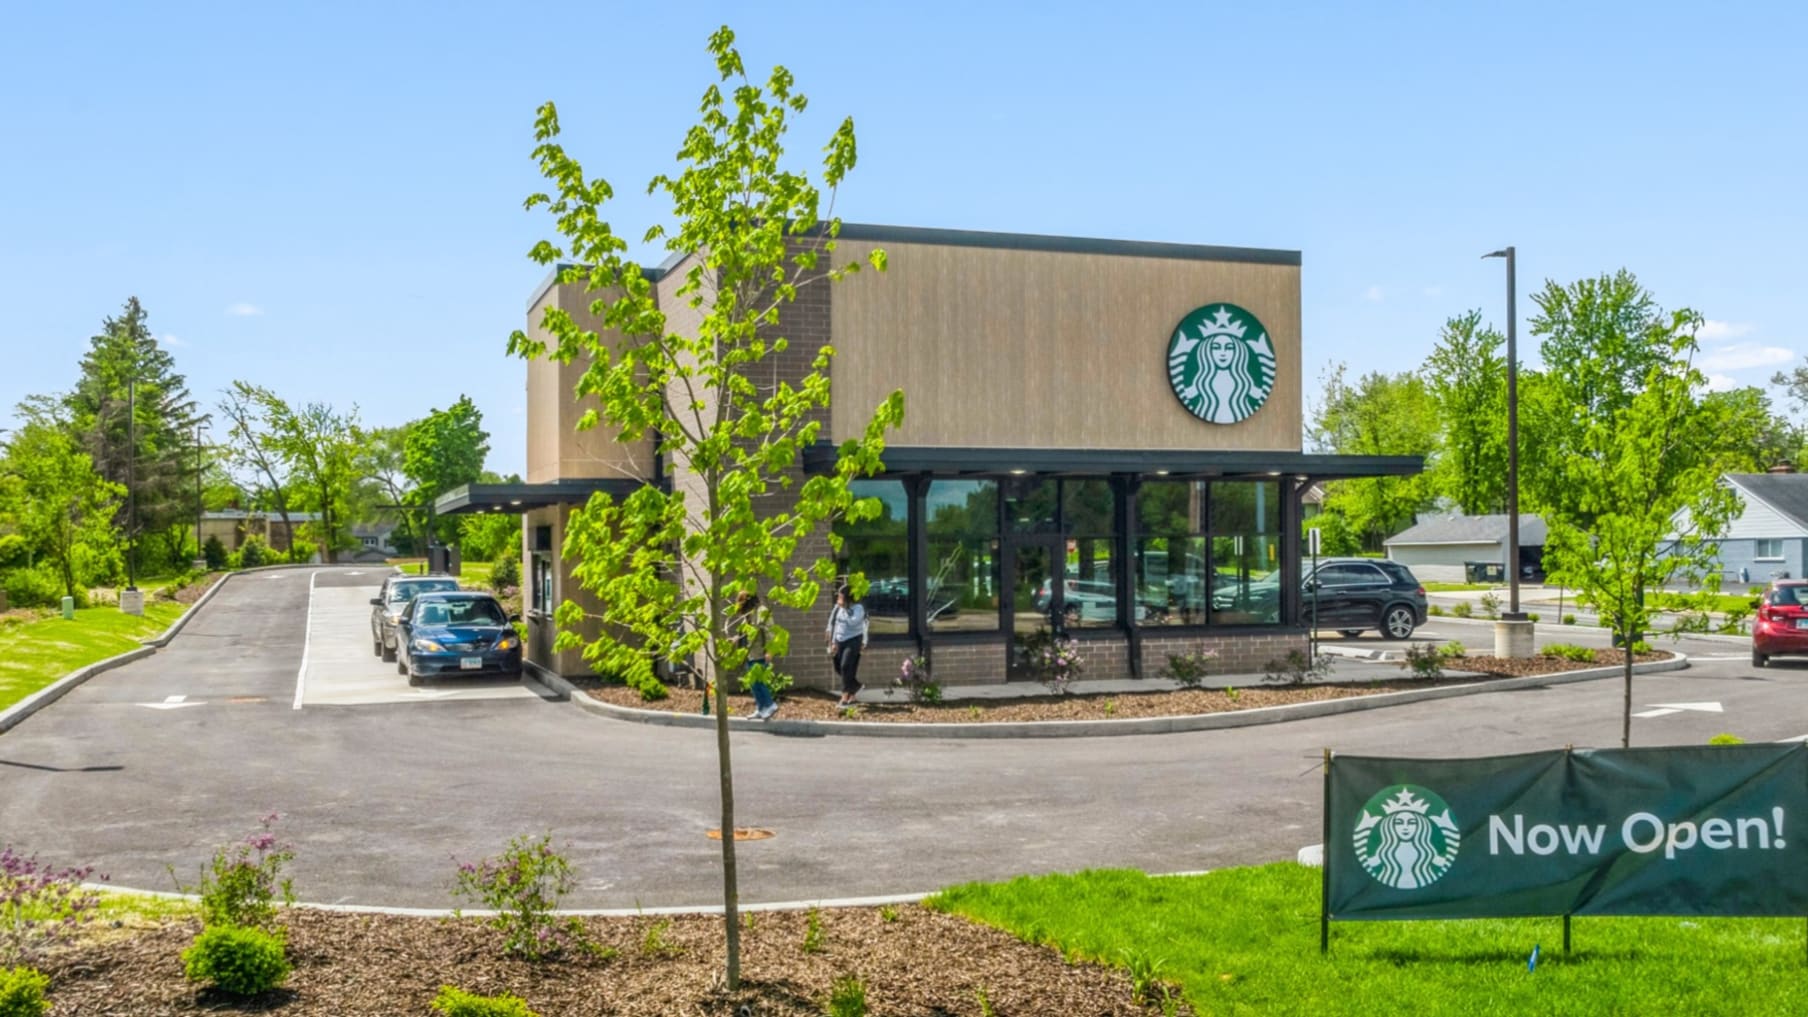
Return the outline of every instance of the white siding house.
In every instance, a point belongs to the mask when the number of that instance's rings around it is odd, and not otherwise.
[[[1409,567],[1421,582],[1462,582],[1466,580],[1466,566],[1470,563],[1486,563],[1498,567],[1504,577],[1508,534],[1508,515],[1497,514],[1477,516],[1452,515],[1421,517],[1412,526],[1384,542],[1388,557]],[[1542,574],[1542,552],[1546,537],[1546,526],[1540,516],[1521,513],[1519,528],[1520,562]]]

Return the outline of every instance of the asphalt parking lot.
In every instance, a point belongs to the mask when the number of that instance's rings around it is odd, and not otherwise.
[[[279,829],[294,842],[297,895],[316,902],[448,908],[454,862],[493,853],[517,833],[552,832],[583,880],[568,902],[577,907],[705,906],[718,897],[717,790],[714,733],[616,722],[541,697],[532,683],[416,689],[372,655],[365,620],[380,571],[318,568],[235,577],[163,652],[92,680],[0,738],[0,839],[55,864],[95,864],[117,885],[171,890],[170,868],[190,880],[215,846],[244,836],[267,810],[285,814]],[[1086,739],[992,741],[786,737],[756,730],[732,735],[740,824],[770,829],[772,839],[741,844],[744,902],[829,899],[931,890],[957,881],[1109,865],[1175,872],[1288,858],[1318,838],[1322,750],[1379,755],[1461,756],[1619,744],[1621,683],[1611,678],[1234,730]],[[1753,671],[1737,642],[1692,639],[1679,645],[1699,666],[1636,681],[1634,744],[1699,744],[1723,730],[1761,741],[1808,735],[1808,660]],[[1417,637],[1486,645],[1491,628],[1438,618]],[[1561,641],[1605,643],[1605,633],[1563,628]],[[1353,645],[1398,646],[1365,635]]]

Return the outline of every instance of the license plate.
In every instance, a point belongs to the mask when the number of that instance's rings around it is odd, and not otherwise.
[[[483,662],[481,657],[463,657],[460,661],[460,666],[462,670],[481,670]]]
[[[1795,627],[1798,629],[1808,629],[1808,618],[1800,618],[1795,621]]]

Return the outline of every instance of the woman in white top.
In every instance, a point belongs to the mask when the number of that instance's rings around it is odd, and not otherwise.
[[[861,653],[867,643],[868,631],[867,617],[862,605],[855,602],[849,589],[845,585],[837,588],[835,605],[831,613],[826,633],[835,671],[841,680],[841,696],[839,705],[845,707],[853,704],[862,685],[856,679]]]

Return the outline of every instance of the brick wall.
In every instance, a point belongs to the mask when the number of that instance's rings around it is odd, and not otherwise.
[[[1165,666],[1168,656],[1212,650],[1218,654],[1212,662],[1209,673],[1213,675],[1261,674],[1270,670],[1269,662],[1285,658],[1290,651],[1307,652],[1308,640],[1306,632],[1278,630],[1271,632],[1184,637],[1152,635],[1145,630],[1142,649],[1143,668],[1145,676],[1157,676]]]

